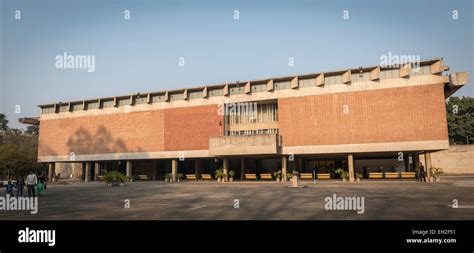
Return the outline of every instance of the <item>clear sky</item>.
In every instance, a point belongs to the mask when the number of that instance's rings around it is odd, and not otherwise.
[[[1,0],[0,39],[0,112],[7,114],[11,126],[20,127],[16,120],[20,117],[39,116],[39,104],[171,89],[287,75],[344,69],[351,67],[379,65],[381,56],[390,53],[400,55],[420,55],[422,60],[443,57],[453,71],[469,71],[473,76],[473,5],[471,1],[453,0],[445,1],[429,0],[393,1],[389,0],[359,1],[260,0],[238,1],[231,0],[209,1],[184,0],[178,1],[149,1],[135,0],[121,1],[77,0]],[[55,57],[65,52],[72,55],[95,55],[95,73],[82,69],[57,69]],[[468,85],[455,94],[474,96],[474,85]],[[130,20],[124,19],[124,10],[130,10]],[[15,19],[16,10],[21,10],[21,19]],[[453,19],[453,10],[458,10],[459,19]],[[349,11],[349,19],[343,19],[344,10]],[[179,66],[179,58],[184,57],[185,66]],[[294,66],[290,67],[287,60],[294,57]],[[239,19],[234,19],[235,10],[239,10]]]

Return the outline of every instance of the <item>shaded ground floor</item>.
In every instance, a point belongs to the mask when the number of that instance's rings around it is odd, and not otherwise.
[[[165,220],[176,219],[257,220],[261,219],[280,220],[323,220],[422,219],[452,219],[461,220],[474,218],[474,176],[444,176],[439,183],[423,183],[415,181],[387,182],[364,180],[360,182],[344,183],[340,181],[325,181],[314,184],[310,182],[303,183],[308,187],[295,189],[285,187],[289,183],[230,182],[226,183],[208,182],[191,182],[169,183],[160,181],[127,183],[126,186],[106,188],[103,183],[95,182],[64,185],[52,183],[39,199],[39,213],[33,216],[27,212],[0,211],[0,219],[81,219],[161,219]],[[325,208],[327,198],[335,195],[345,197],[364,197],[364,214],[359,214],[352,210],[329,210]],[[454,199],[458,204],[457,208],[453,208]],[[126,208],[127,199],[130,206]]]
[[[349,179],[353,180],[357,177],[368,178],[371,172],[412,172],[417,170],[420,162],[427,168],[431,165],[431,152],[387,152],[382,153],[337,154],[325,155],[290,155],[268,156],[242,156],[211,158],[190,158],[134,160],[87,161],[64,163],[49,163],[49,179],[53,175],[59,173],[61,178],[75,178],[86,182],[98,180],[107,171],[118,171],[128,176],[137,178],[141,176],[147,180],[163,180],[168,177],[175,181],[180,178],[185,179],[194,175],[198,180],[207,175],[216,180],[216,170],[222,169],[227,181],[232,174],[234,180],[245,180],[250,178],[254,180],[260,180],[264,174],[274,180],[278,178],[285,180],[287,175],[294,171],[312,175],[316,179],[318,173],[327,173],[332,178],[338,178],[337,169],[341,169],[347,173]],[[247,175],[255,175],[255,179]]]

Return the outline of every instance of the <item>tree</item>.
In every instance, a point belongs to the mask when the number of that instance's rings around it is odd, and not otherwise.
[[[474,142],[474,119],[473,115],[474,111],[474,98],[468,97],[463,97],[461,98],[453,96],[454,97],[450,97],[446,103],[449,139],[451,144],[470,144]]]
[[[32,135],[39,135],[39,127],[36,125],[32,125],[28,126],[25,132],[25,134]]]
[[[9,122],[6,117],[5,115],[0,113],[0,131],[5,131],[8,127],[8,122]]]
[[[43,165],[37,162],[38,138],[37,132],[32,128],[24,132],[22,130],[8,127],[8,121],[4,115],[0,118],[5,122],[4,128],[0,132],[0,172],[5,176],[26,175],[30,170],[37,171],[43,169]]]

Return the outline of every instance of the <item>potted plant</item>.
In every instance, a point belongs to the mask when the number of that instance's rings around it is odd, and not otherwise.
[[[359,182],[360,182],[361,178],[362,180],[363,174],[361,173],[356,173],[356,181]]]
[[[281,172],[282,174],[281,170],[277,170],[279,171],[274,172],[274,174],[273,174],[277,182],[280,182],[281,178]]]
[[[112,187],[113,185],[113,176],[112,172],[105,171],[104,177],[104,181],[106,185],[106,187]]]
[[[176,176],[177,182],[181,182],[179,181],[183,179],[183,174],[179,173],[177,173]]]
[[[139,175],[137,174],[136,174],[132,176],[131,179],[132,183],[134,181],[139,181],[140,179]]]
[[[233,180],[235,173],[232,169],[231,171],[229,171],[230,182],[233,182]]]
[[[341,177],[343,182],[347,181],[349,177],[349,173],[346,171],[342,171],[341,175],[340,173],[340,177]]]
[[[119,186],[124,186],[125,184],[125,182],[127,178],[126,176],[119,172],[117,172],[116,177],[117,182]]]
[[[219,169],[215,171],[215,177],[217,178],[218,182],[221,182],[224,175],[223,170],[221,169]]]
[[[443,168],[439,168],[433,167],[431,169],[431,174],[436,182],[439,182],[440,180],[440,176],[444,173],[442,169]]]
[[[165,182],[170,182],[172,179],[172,177],[170,173],[166,173],[165,176]]]
[[[286,177],[287,181],[291,181],[291,180],[293,176],[292,172],[288,172],[287,174],[286,172]]]
[[[334,174],[336,175],[336,178],[344,179],[342,176],[342,175],[344,171],[342,168],[338,168],[334,170]]]

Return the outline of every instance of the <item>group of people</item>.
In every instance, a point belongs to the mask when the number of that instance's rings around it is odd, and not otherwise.
[[[46,181],[45,174],[41,173],[37,175],[31,171],[30,171],[25,181],[22,175],[18,177],[16,182],[14,185],[10,177],[6,186],[6,193],[12,195],[10,196],[15,196],[13,191],[15,187],[16,189],[16,197],[23,197],[24,193],[23,192],[25,186],[27,187],[28,197],[36,197],[36,193],[40,194],[46,187]]]

